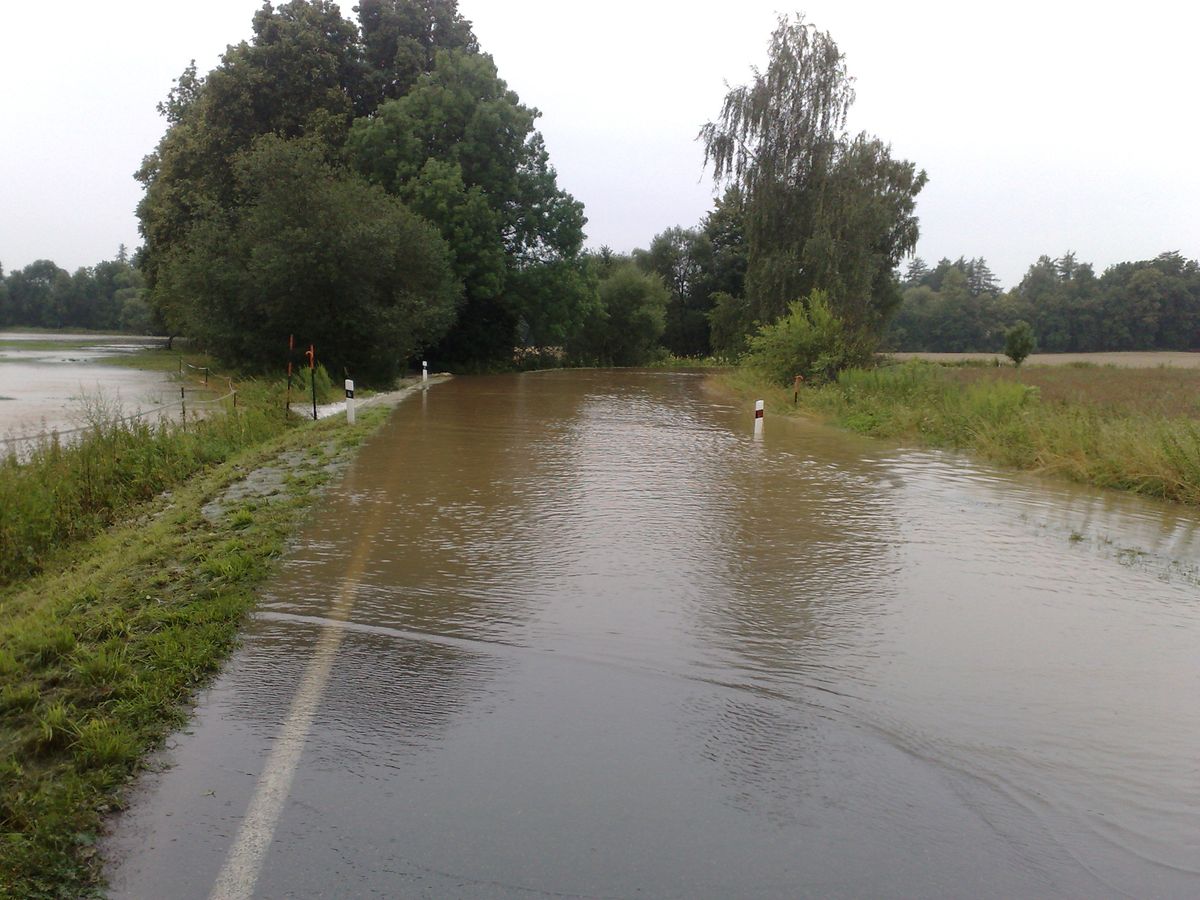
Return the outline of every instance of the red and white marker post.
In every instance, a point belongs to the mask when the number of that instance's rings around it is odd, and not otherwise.
[[[761,436],[763,432],[764,418],[764,400],[757,400],[755,403],[755,411],[754,432],[755,436]]]

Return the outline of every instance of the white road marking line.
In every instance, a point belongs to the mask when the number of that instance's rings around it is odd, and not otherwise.
[[[231,850],[210,894],[210,900],[248,900],[252,897],[264,860],[283,810],[316,713],[332,672],[337,653],[345,633],[340,623],[347,620],[353,607],[359,576],[365,564],[369,542],[361,541],[353,557],[340,594],[329,617],[334,623],[324,628],[295,696],[287,718],[267,762]]]

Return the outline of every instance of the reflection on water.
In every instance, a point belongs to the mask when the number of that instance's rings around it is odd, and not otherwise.
[[[944,453],[906,451],[774,416],[756,443],[750,417],[695,374],[555,372],[454,381],[402,407],[307,526],[250,632],[246,649],[215,692],[225,744],[266,749],[340,585],[352,548],[367,541],[371,550],[337,663],[259,888],[264,895],[331,892],[450,896],[983,896],[1194,896],[1200,893],[1200,703],[1200,612],[1195,574],[1200,535],[1191,512],[996,472]],[[217,725],[200,725],[195,744],[210,748]]]

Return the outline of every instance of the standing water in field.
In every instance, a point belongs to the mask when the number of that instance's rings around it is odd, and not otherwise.
[[[83,426],[88,413],[106,412],[107,416],[127,415],[169,404],[174,413],[179,386],[170,384],[164,374],[101,364],[99,360],[163,345],[163,340],[133,336],[0,332],[0,456],[21,438]]]
[[[1191,511],[1004,473],[943,453],[903,450],[768,413],[763,438],[754,440],[752,410],[734,405],[698,374],[572,371],[454,380],[404,404],[306,525],[232,663],[203,701],[193,731],[176,738],[168,771],[148,781],[108,845],[114,896],[208,897],[223,870],[221,896],[638,897],[1186,897],[1200,895],[1200,604],[1197,600],[1200,521]],[[272,751],[291,738],[298,749],[287,766]],[[332,664],[313,671],[332,645]]]

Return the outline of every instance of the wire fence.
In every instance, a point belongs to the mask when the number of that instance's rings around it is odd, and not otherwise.
[[[237,406],[237,390],[230,379],[228,392],[220,397],[203,400],[187,400],[185,394],[188,389],[186,385],[180,385],[180,400],[144,409],[129,415],[112,418],[106,416],[102,422],[88,424],[68,429],[52,428],[29,434],[0,438],[0,448],[18,448],[26,444],[34,444],[41,441],[52,440],[97,430],[103,427],[122,424],[169,411],[179,410],[186,426],[188,408],[212,409],[232,398],[233,406]],[[206,386],[208,372],[207,367],[197,367],[181,363],[191,369],[204,369]]]
[[[204,383],[207,387],[208,381],[210,369],[206,366],[195,366],[189,363],[185,363],[180,357],[180,375],[183,376],[185,368],[188,369],[199,372],[203,372]]]

